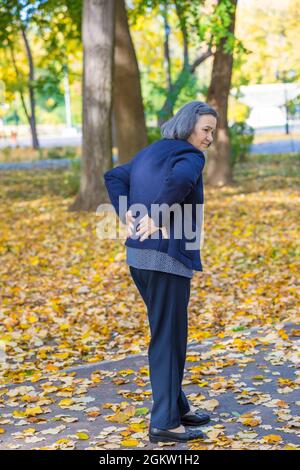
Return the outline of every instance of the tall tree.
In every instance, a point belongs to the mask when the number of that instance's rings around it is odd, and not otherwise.
[[[216,137],[215,141],[209,150],[209,154],[207,170],[207,183],[214,186],[219,186],[232,184],[233,180],[232,175],[232,169],[230,163],[230,153],[231,149],[230,140],[228,129],[228,99],[230,90],[233,64],[233,57],[234,35],[237,0],[218,0],[218,6],[226,6],[229,37],[228,35],[221,38],[214,56],[211,80],[206,101],[217,110],[219,114],[219,119],[216,131]]]
[[[107,194],[102,176],[104,171],[109,170],[112,164],[112,138],[111,131],[113,67],[115,8],[115,0],[84,0],[83,7],[82,35],[83,39],[83,134],[80,189],[79,193],[69,210],[95,210],[101,202],[107,201]]]
[[[164,56],[166,65],[167,77],[167,84],[166,97],[162,107],[157,113],[159,126],[169,119],[173,114],[177,99],[182,90],[188,82],[191,75],[194,75],[198,67],[207,59],[213,55],[212,46],[213,37],[211,37],[205,51],[199,51],[197,55],[191,63],[189,54],[190,42],[189,19],[192,15],[195,23],[194,27],[199,28],[199,12],[195,11],[195,2],[186,0],[173,0],[172,2],[168,0],[162,0],[162,6],[165,36],[164,51]],[[168,8],[174,4],[178,19],[179,27],[182,35],[183,45],[183,53],[182,66],[174,81],[172,81],[171,72],[171,57],[169,43],[170,27],[168,21]],[[197,8],[201,2],[197,1]]]
[[[159,15],[162,19],[164,35],[164,59],[166,79],[166,84],[164,92],[165,97],[162,107],[157,110],[157,118],[159,126],[172,116],[179,96],[185,90],[201,64],[214,55],[221,38],[231,41],[231,34],[228,28],[229,24],[227,10],[231,4],[230,0],[211,1],[209,7],[204,0],[133,0],[133,6],[130,13],[134,23],[142,16],[149,13],[150,8],[155,18]],[[179,30],[181,34],[182,52],[181,64],[178,68],[178,58],[174,57],[174,50],[170,49],[171,37],[176,35]],[[239,54],[245,52],[242,43],[237,40],[236,49]],[[172,59],[177,59],[177,64],[173,68]],[[174,17],[178,19],[174,23]]]
[[[31,131],[32,137],[32,145],[34,149],[39,149],[39,143],[36,124],[36,114],[35,109],[36,107],[35,100],[34,79],[35,81],[34,69],[34,65],[33,58],[30,45],[25,27],[21,23],[21,32],[25,47],[27,56],[29,69],[28,85],[30,108],[30,112],[26,109],[24,98],[22,101],[25,113],[28,119]]]
[[[116,135],[116,143],[118,148],[119,162],[122,163],[127,161],[143,147],[147,144],[147,137],[139,71],[137,60],[129,29],[125,4],[124,0],[116,0],[116,23],[115,28],[114,75],[113,98],[113,113]]]
[[[39,146],[36,123],[35,77],[35,73],[33,56],[28,35],[28,31],[31,19],[39,5],[38,1],[34,3],[23,0],[2,0],[0,7],[0,44],[7,46],[10,51],[11,58],[18,83],[18,90],[20,95],[22,106],[30,127],[32,138],[32,147],[38,150]],[[16,43],[21,35],[26,54],[29,72],[26,78],[22,74],[18,65],[15,52]],[[29,108],[26,102],[25,94],[28,93],[29,101]]]

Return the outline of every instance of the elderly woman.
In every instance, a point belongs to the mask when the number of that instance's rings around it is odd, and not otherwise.
[[[168,441],[182,442],[203,437],[203,433],[198,429],[187,429],[183,426],[198,426],[209,422],[209,415],[192,410],[181,387],[186,356],[188,328],[188,317],[187,312],[190,294],[190,287],[193,271],[203,271],[200,256],[198,210],[204,204],[202,172],[205,162],[204,151],[212,144],[219,114],[205,102],[193,101],[183,106],[172,118],[161,126],[162,138],[141,150],[127,163],[104,173],[105,184],[111,201],[120,219],[127,224],[126,259],[133,280],[146,305],[151,335],[148,351],[150,378],[153,400],[149,430],[149,438],[151,442]],[[194,244],[186,234],[186,226],[189,219],[192,229]]]

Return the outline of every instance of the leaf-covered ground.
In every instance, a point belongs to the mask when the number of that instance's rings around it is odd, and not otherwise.
[[[145,307],[131,279],[125,260],[124,240],[99,240],[96,230],[99,217],[94,213],[76,213],[66,211],[73,198],[67,194],[64,171],[52,171],[47,172],[13,171],[0,173],[0,273],[1,281],[0,334],[1,372],[0,385],[20,384],[27,379],[35,382],[72,365],[122,358],[146,350],[150,339]],[[189,308],[189,341],[199,341],[217,335],[221,339],[254,326],[265,326],[271,334],[279,323],[295,322],[299,304],[299,155],[277,155],[270,157],[251,157],[251,162],[240,164],[235,171],[237,184],[230,188],[205,188],[205,238],[201,255],[204,271],[196,273],[193,278]],[[285,332],[278,331],[284,341]]]
[[[66,211],[72,199],[63,196],[63,174],[62,170],[49,172],[1,172],[1,212],[0,271],[2,283],[1,294],[1,339],[7,358],[7,369],[3,371],[2,383],[22,380],[30,375],[34,376],[79,362],[90,362],[119,357],[144,350],[149,340],[147,318],[144,305],[132,281],[126,264],[123,240],[102,240],[97,237],[96,228],[100,218],[94,213],[75,213]],[[189,339],[199,340],[221,332],[255,325],[274,324],[278,321],[294,319],[297,311],[299,260],[299,195],[296,171],[297,159],[290,157],[269,160],[264,165],[262,157],[237,169],[236,174],[239,184],[229,189],[205,189],[205,234],[202,252],[203,272],[197,272],[193,278],[189,308]],[[283,170],[291,172],[291,176],[281,175]]]
[[[232,332],[223,338],[219,336],[188,345],[183,388],[192,409],[209,412],[212,421],[201,427],[205,437],[185,443],[149,443],[148,430],[152,400],[147,354],[128,356],[122,360],[83,365],[54,373],[43,379],[26,381],[21,384],[11,384],[0,388],[0,449],[36,449],[45,450],[68,449],[102,450],[113,449],[161,449],[165,447],[173,449],[214,450],[234,449],[271,450],[298,450],[300,433],[299,402],[300,377],[296,376],[299,363],[299,325],[292,323],[277,323],[276,328],[267,326]]]

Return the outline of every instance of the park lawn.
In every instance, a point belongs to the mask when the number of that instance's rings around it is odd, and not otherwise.
[[[146,350],[150,337],[145,307],[132,281],[125,260],[124,240],[102,240],[97,237],[96,228],[100,218],[94,213],[76,213],[66,211],[75,196],[68,193],[64,169],[47,171],[1,171],[0,200],[0,276],[2,281],[0,316],[0,351],[2,355],[0,384],[21,382],[29,377],[33,380],[74,364],[120,358]],[[251,156],[251,160],[235,167],[236,185],[226,188],[205,188],[204,244],[201,255],[204,271],[195,273],[192,283],[189,311],[189,340],[200,341],[214,335],[230,335],[254,326],[269,325],[272,331],[277,325],[284,339],[284,332],[280,326],[284,321],[295,321],[297,306],[297,279],[299,271],[299,227],[299,155]],[[248,346],[246,342],[238,346],[245,352]]]
[[[0,148],[0,163],[15,163],[40,160],[51,159],[71,158],[79,157],[81,153],[81,146],[58,146],[49,148],[46,147],[36,150],[31,147],[4,147]],[[300,131],[293,131],[292,134],[288,134],[275,132],[261,133],[255,133],[254,136],[253,144],[278,141],[287,141],[300,139]],[[114,149],[115,153],[116,149]]]
[[[8,147],[0,148],[0,163],[19,163],[23,162],[50,159],[72,158],[79,157],[81,153],[81,147],[79,146],[73,147],[68,146],[62,147],[58,146],[51,148],[41,148],[38,150],[36,150],[31,147]]]

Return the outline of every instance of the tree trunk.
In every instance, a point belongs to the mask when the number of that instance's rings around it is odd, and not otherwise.
[[[29,80],[28,87],[29,91],[30,111],[30,115],[28,112],[28,118],[30,126],[32,138],[32,145],[34,149],[40,149],[38,138],[36,125],[35,106],[34,80],[34,68],[33,59],[31,51],[30,46],[26,33],[25,29],[22,28],[21,33],[22,31],[22,36],[24,41],[29,67]]]
[[[113,65],[115,7],[115,0],[84,0],[83,7],[83,28],[82,32],[84,53],[83,66],[83,134],[80,189],[79,194],[68,210],[84,210],[91,211],[96,209],[101,202],[109,202],[103,179],[103,173],[112,167],[112,140],[111,131],[112,97]]]
[[[219,112],[219,118],[216,133],[216,139],[208,151],[208,159],[206,183],[213,186],[220,186],[233,184],[232,168],[230,162],[230,156],[231,150],[230,139],[228,129],[228,121],[227,117],[228,109],[228,99],[230,90],[233,64],[233,54],[224,52],[223,48],[227,38],[222,38],[215,53],[214,57],[211,81],[207,97],[207,102]],[[233,35],[235,26],[235,17],[237,0],[230,0],[234,8],[231,14],[231,21],[229,26],[229,30]]]
[[[114,61],[115,65],[114,72],[114,83],[113,108],[116,137],[116,144],[118,148],[119,158],[119,164],[124,163],[131,159],[141,148],[147,145],[147,136],[143,104],[141,90],[139,70],[136,56],[128,25],[126,10],[124,0],[116,0],[116,20]]]
[[[164,49],[164,57],[166,73],[167,78],[168,88],[170,90],[172,86],[172,76],[171,63],[170,48],[169,44],[170,34],[170,30],[171,32],[170,26],[168,22],[168,1],[166,0],[163,9],[164,30],[165,34]]]

